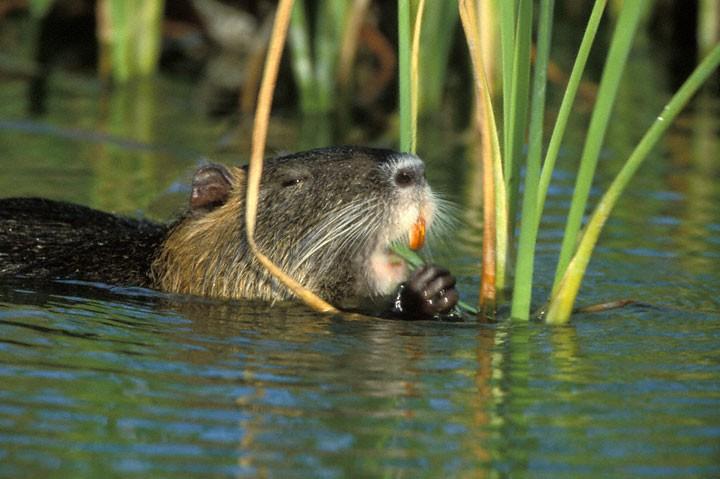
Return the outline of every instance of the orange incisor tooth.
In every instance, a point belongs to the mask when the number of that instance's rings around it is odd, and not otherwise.
[[[418,250],[423,247],[425,239],[426,229],[426,222],[424,216],[420,215],[417,220],[412,226],[410,230],[409,237],[409,247],[413,250]]]

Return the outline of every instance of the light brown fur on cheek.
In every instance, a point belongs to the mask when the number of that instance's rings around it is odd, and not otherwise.
[[[256,262],[246,247],[244,224],[244,188],[240,187],[234,190],[225,204],[197,218],[190,216],[174,228],[166,240],[152,266],[152,275],[157,286],[165,291],[186,294],[241,299],[254,298],[268,300],[279,299],[283,293],[273,291],[267,274]],[[232,170],[236,185],[244,183],[244,173],[238,168]]]

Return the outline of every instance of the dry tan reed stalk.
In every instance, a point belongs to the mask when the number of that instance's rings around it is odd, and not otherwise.
[[[497,268],[497,207],[495,186],[496,166],[494,159],[497,153],[493,144],[494,124],[490,94],[487,90],[488,84],[481,55],[481,46],[477,44],[480,37],[477,7],[475,0],[460,0],[459,5],[461,21],[464,29],[475,77],[477,123],[481,131],[481,148],[483,175],[483,227],[482,272],[479,302],[481,312],[485,315],[493,315],[496,306],[497,296],[496,274]]]
[[[411,129],[411,151],[413,154],[416,150],[417,138],[417,121],[419,105],[419,91],[420,87],[419,72],[419,62],[420,42],[422,27],[423,15],[425,8],[425,0],[420,0],[417,11],[414,23],[412,44],[411,47],[411,98],[410,102],[412,131]]]
[[[270,42],[257,105],[252,138],[252,148],[248,174],[246,197],[246,210],[245,214],[247,239],[249,246],[260,263],[307,305],[318,312],[329,313],[338,313],[337,309],[319,297],[286,274],[259,250],[254,239],[254,235],[257,212],[259,190],[263,164],[263,159],[273,96],[277,79],[279,66],[286,38],[294,0],[281,0],[278,6]]]

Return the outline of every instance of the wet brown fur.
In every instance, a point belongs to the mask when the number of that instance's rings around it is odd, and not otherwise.
[[[249,249],[245,233],[245,169],[206,165],[195,172],[188,212],[168,226],[120,217],[77,205],[40,199],[0,199],[0,278],[23,277],[38,280],[73,279],[129,286],[145,286],[177,293],[237,299],[280,300],[292,299],[291,293],[262,267]],[[389,297],[408,273],[392,264],[387,246],[394,241],[407,241],[409,231],[421,215],[431,221],[436,200],[425,181],[422,163],[417,158],[391,151],[357,147],[334,147],[308,151],[267,160],[262,176],[255,239],[260,250],[288,274],[321,297],[341,307]]]
[[[238,167],[229,170],[233,177],[233,188],[226,203],[207,214],[196,217],[190,214],[173,227],[152,265],[151,272],[154,281],[161,289],[178,293],[233,298],[254,298],[268,300],[286,298],[281,288],[271,288],[269,276],[257,262],[247,248],[237,247],[245,242],[244,217],[245,191],[245,172]]]
[[[269,163],[263,175],[259,211],[255,238],[260,250],[292,277],[317,294],[330,301],[341,302],[350,298],[375,296],[384,292],[373,291],[373,286],[366,276],[369,258],[377,244],[389,241],[386,234],[398,229],[396,215],[405,211],[404,204],[409,201],[416,206],[426,193],[417,193],[421,197],[410,199],[407,194],[396,196],[399,188],[384,183],[391,180],[383,172],[392,166],[396,154],[378,150],[360,149],[326,149],[313,152],[311,160],[293,156]],[[151,276],[156,286],[163,290],[179,293],[239,299],[257,299],[269,301],[292,299],[291,293],[274,279],[256,260],[247,245],[244,214],[245,196],[245,169],[232,168],[227,171],[232,188],[223,204],[209,211],[190,212],[173,226],[152,265]],[[305,169],[313,188],[286,195],[277,180],[296,168]],[[344,224],[328,241],[325,247],[311,250],[319,240],[328,239],[318,235],[326,230],[334,231],[336,219],[362,212],[351,224]],[[356,231],[354,236],[345,231],[354,227]]]

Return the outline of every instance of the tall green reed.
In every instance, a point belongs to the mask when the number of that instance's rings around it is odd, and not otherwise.
[[[161,51],[163,13],[165,0],[98,0],[95,7],[98,20],[97,34],[100,47],[100,76],[111,75],[116,82],[123,83],[135,78],[149,76],[156,72]],[[29,0],[29,7],[32,15],[39,18],[46,14],[56,0]]]
[[[426,2],[422,19],[422,35],[420,39],[419,57],[419,75],[422,80],[418,88],[419,101],[417,106],[419,115],[430,114],[440,111],[443,106],[444,94],[451,51],[455,37],[455,32],[458,22],[458,10],[454,1],[443,1],[431,0]]]
[[[508,198],[508,228],[510,252],[514,249],[515,227],[519,201],[520,172],[522,163],[522,150],[525,143],[527,127],[531,64],[531,55],[533,20],[533,0],[519,0],[517,10],[513,16],[514,25],[512,61],[510,85],[503,85],[504,95],[509,95],[509,111],[503,111],[505,130],[505,139],[503,156],[504,160],[503,166]],[[502,21],[510,19],[510,15],[502,14]],[[501,32],[511,30],[509,25],[501,28]],[[513,6],[504,6],[503,9],[513,9]],[[512,2],[500,2],[504,4]]]
[[[28,6],[30,10],[31,15],[37,18],[44,16],[52,5],[55,0],[29,0]]]
[[[716,45],[666,105],[630,156],[598,204],[585,229],[575,254],[569,264],[564,275],[551,300],[546,317],[547,322],[553,324],[562,324],[568,320],[594,247],[598,240],[601,230],[623,191],[639,168],[674,120],[685,106],[720,65],[720,45]]]
[[[410,152],[414,151],[413,142],[413,133],[417,127],[412,118],[411,65],[412,28],[411,21],[411,9],[410,0],[398,0],[398,68],[399,76],[398,80],[399,84],[399,119],[400,123],[399,136],[399,145],[401,151]]]
[[[537,53],[533,70],[530,59],[530,41],[533,28],[533,2],[520,0],[516,2],[500,2],[500,30],[503,91],[503,119],[502,164],[502,172],[493,174],[495,186],[506,185],[507,210],[496,208],[495,222],[507,215],[509,252],[512,248],[515,214],[520,198],[517,183],[522,166],[525,174],[511,315],[514,319],[528,320],[531,315],[535,247],[545,200],[562,139],[592,44],[608,0],[595,0],[543,162],[544,107],[553,13],[553,0],[539,0],[540,13],[537,22]],[[583,235],[578,239],[600,150],[617,95],[618,87],[638,27],[651,2],[647,0],[636,0],[632,2],[617,2],[617,21],[583,151],[558,264],[546,321],[553,323],[568,322],[580,284],[601,229],[615,201],[668,125],[720,61],[711,54],[670,102],[663,113],[646,135],[610,187],[587,226]],[[489,100],[485,75],[477,56],[478,30],[475,0],[460,0],[460,10],[475,72],[476,92],[480,105]],[[488,125],[495,125],[492,108],[481,108],[484,137],[498,137],[497,132],[487,132]],[[528,137],[528,152],[523,162],[522,146]],[[498,257],[498,264],[511,265],[507,258]],[[531,96],[528,88],[531,68],[533,80]],[[528,125],[527,99],[530,95],[531,105]],[[485,270],[481,290],[485,289]]]
[[[97,4],[99,21],[98,30],[99,41],[102,46],[101,54],[109,53],[109,58],[101,60],[101,65],[109,65],[114,80],[123,83],[138,77],[148,76],[156,72],[160,55],[162,35],[162,23],[164,4],[164,0],[99,0]]]
[[[492,105],[490,81],[487,74],[483,54],[489,50],[482,43],[483,36],[480,30],[480,10],[475,0],[459,0],[460,16],[470,52],[471,62],[475,78],[476,112],[477,121],[475,123],[479,129],[481,137],[482,169],[483,211],[482,273],[479,295],[479,310],[484,317],[493,318],[499,293],[504,287],[507,252],[507,201],[505,183],[503,175],[498,129]]]
[[[531,117],[529,127],[529,146],[526,164],[524,189],[522,204],[522,219],[517,256],[511,315],[517,318],[528,318],[531,304],[534,264],[534,253],[541,210],[538,209],[537,198],[541,169],[541,158],[543,146],[543,131],[547,77],[547,68],[549,60],[554,4],[554,0],[541,0],[537,46],[537,51],[532,90]]]
[[[294,6],[289,35],[292,54],[292,70],[299,89],[301,110],[305,113],[329,113],[335,106],[337,68],[338,68],[344,33],[349,20],[348,14],[352,11],[348,0],[322,0],[317,2],[314,28],[311,29],[304,0],[297,0]]]
[[[715,0],[700,0],[699,2],[697,39],[699,47],[701,53],[707,53],[720,39],[720,4]]]
[[[556,272],[553,290],[557,288],[577,244],[577,236],[581,227],[601,148],[603,143],[622,76],[638,25],[649,4],[649,0],[636,0],[631,2],[624,2],[619,15],[607,58],[596,101],[593,110],[581,159],[574,192],[564,234]]]

